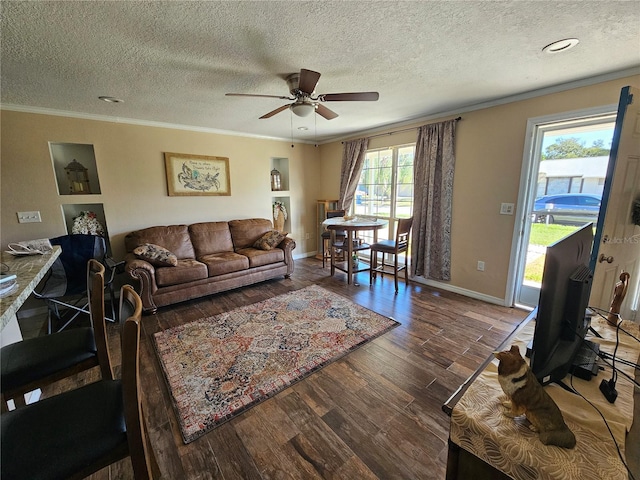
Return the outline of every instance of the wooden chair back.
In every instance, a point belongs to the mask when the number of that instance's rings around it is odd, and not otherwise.
[[[344,216],[346,211],[344,210],[327,210],[326,213],[326,217],[327,219],[331,218],[342,217]]]
[[[98,361],[103,379],[114,380],[114,375],[108,345],[108,340],[106,328],[105,308],[104,297],[105,283],[104,279],[105,273],[105,269],[104,265],[95,259],[90,259],[87,264],[87,291],[89,302],[90,319],[94,332],[94,337],[96,345]]]
[[[159,469],[149,439],[143,412],[139,371],[139,363],[140,325],[142,313],[142,301],[131,285],[124,285],[121,290],[120,307],[121,320],[129,309],[122,308],[126,305],[132,308],[132,312],[123,324],[122,339],[122,385],[129,452],[136,480],[148,480],[159,477]]]
[[[412,226],[413,221],[413,217],[408,218],[404,218],[398,219],[398,222],[396,234],[396,253],[405,251],[408,249],[409,237]]]

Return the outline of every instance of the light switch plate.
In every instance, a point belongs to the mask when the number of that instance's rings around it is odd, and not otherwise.
[[[505,215],[513,215],[514,213],[514,204],[512,203],[501,203],[500,214]]]
[[[19,223],[37,223],[42,221],[39,211],[29,211],[27,212],[17,212],[18,219]]]

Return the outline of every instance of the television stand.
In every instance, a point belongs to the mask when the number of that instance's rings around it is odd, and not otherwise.
[[[570,393],[554,382],[545,387],[562,412],[565,420],[576,436],[578,445],[571,451],[542,445],[534,432],[503,414],[500,402],[505,398],[497,377],[497,361],[492,354],[460,387],[443,406],[443,410],[450,415],[449,447],[446,480],[486,480],[522,478],[557,478],[560,471],[567,480],[600,480],[604,470],[610,478],[631,478],[618,453],[618,448],[627,454],[638,449],[637,430],[639,425],[637,408],[634,416],[634,388],[631,382],[617,382],[618,397],[615,404],[608,403],[602,396],[599,386],[602,379],[610,380],[610,370],[600,371],[595,382],[573,377],[573,388],[590,401],[599,401],[598,408],[609,423],[616,422],[618,427],[613,430],[614,441],[609,434],[600,414],[588,405],[579,408],[575,407],[586,402],[577,402],[574,393]],[[640,371],[634,370],[640,351],[640,346],[633,338],[620,336],[620,347],[616,354],[616,366],[632,378],[640,379]],[[496,350],[502,351],[515,344],[523,352],[534,333],[533,313]],[[608,325],[606,319],[594,318],[593,325],[604,337],[592,339],[600,344],[601,352],[612,354],[616,345],[616,330]],[[635,336],[640,335],[638,324],[625,320],[623,327]],[[639,479],[637,470],[632,466],[633,475]]]

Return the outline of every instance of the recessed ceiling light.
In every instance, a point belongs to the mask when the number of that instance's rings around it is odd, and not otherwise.
[[[298,130],[305,131],[309,130],[308,129],[308,127],[302,126],[298,127]]]
[[[120,99],[114,97],[106,96],[99,96],[98,98],[103,101],[109,103],[123,103],[124,101]]]
[[[576,38],[568,38],[566,39],[560,40],[552,43],[544,47],[542,51],[546,53],[557,53],[566,51],[576,46],[580,41]]]

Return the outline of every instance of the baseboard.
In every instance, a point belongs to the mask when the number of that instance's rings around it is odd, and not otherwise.
[[[444,282],[423,278],[425,277],[411,277],[410,280],[414,282],[433,287],[479,300],[489,303],[502,306],[510,306],[505,304],[505,299],[487,295],[482,293],[462,288]]]

